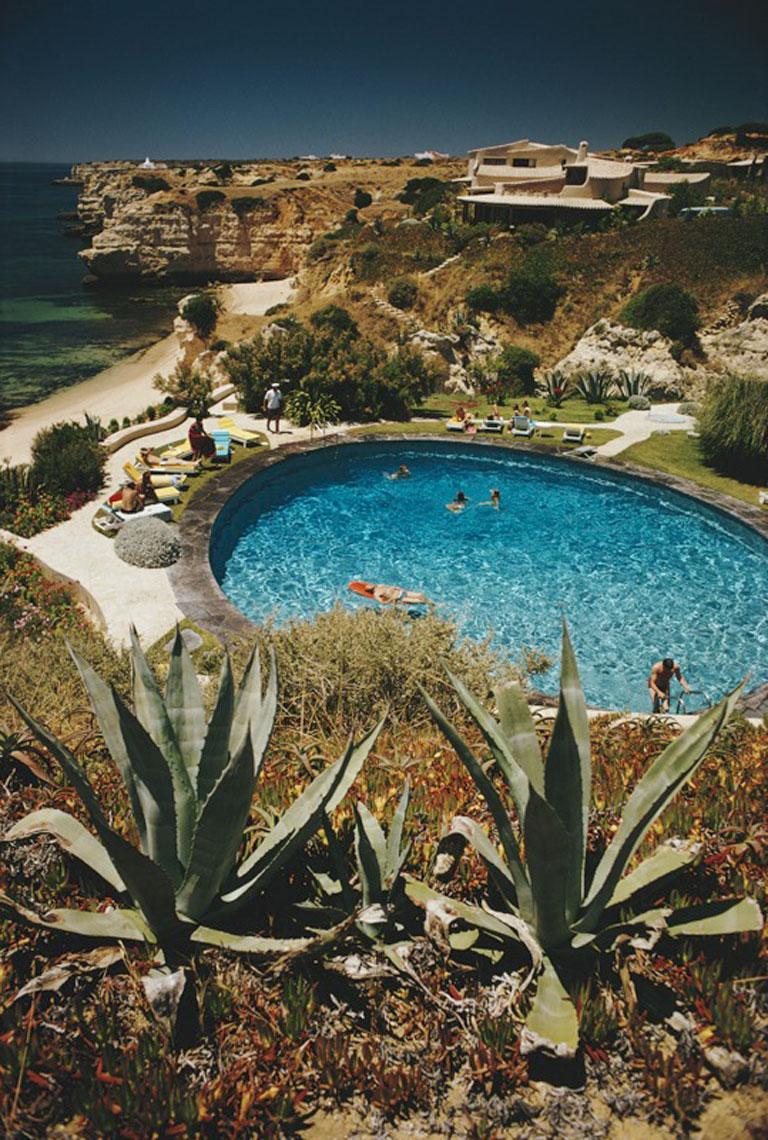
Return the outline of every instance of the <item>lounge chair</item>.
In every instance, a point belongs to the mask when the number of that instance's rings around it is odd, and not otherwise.
[[[515,415],[511,422],[511,435],[527,438],[531,438],[535,430],[535,424],[526,416]]]
[[[155,517],[159,518],[163,521],[171,521],[173,516],[170,506],[166,503],[159,502],[145,505],[140,511],[130,512],[123,512],[117,505],[121,497],[121,492],[117,492],[106,501],[105,507],[123,522],[128,522],[138,518]]]
[[[144,472],[150,472],[150,481],[153,489],[157,490],[171,487],[181,489],[185,486],[187,478],[186,473],[176,473],[164,471],[149,467],[143,468],[127,462],[123,466],[123,470],[131,480],[141,483]]]
[[[478,421],[477,426],[478,431],[500,434],[503,433],[505,422],[501,417],[497,418],[493,417],[486,417],[483,421]]]
[[[452,418],[447,420],[445,425],[447,431],[462,432],[466,430],[467,424],[467,420]]]
[[[569,426],[564,429],[562,440],[563,443],[574,443],[579,445],[583,442],[585,434],[585,430],[583,427],[573,426]]]
[[[252,444],[259,445],[261,441],[259,434],[248,429],[238,426],[234,420],[230,417],[221,417],[218,421],[220,427],[228,431],[233,441],[246,447]]]
[[[187,460],[191,459],[192,453],[192,448],[188,441],[183,441],[179,443],[168,447],[163,450],[162,455],[162,459],[169,458],[179,460]]]
[[[209,433],[215,444],[215,450],[213,458],[218,461],[230,462],[231,454],[231,436],[229,430],[215,429]]]

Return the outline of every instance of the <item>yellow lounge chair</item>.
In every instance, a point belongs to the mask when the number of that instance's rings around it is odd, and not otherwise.
[[[176,475],[183,475],[194,476],[200,473],[200,466],[196,463],[177,460],[166,463],[165,461],[160,465],[151,465],[146,463],[142,458],[141,453],[138,453],[133,462],[141,471],[148,470],[154,473],[171,476]]]
[[[220,427],[226,429],[229,433],[232,440],[233,441],[247,447],[252,444],[260,445],[261,441],[259,434],[248,429],[238,426],[232,417],[221,417],[218,421]]]
[[[174,485],[166,486],[156,486],[152,481],[152,488],[157,498],[158,502],[165,504],[179,501],[181,496],[181,491],[179,487]],[[140,485],[142,481],[142,474],[133,464],[127,463],[123,465],[123,469],[130,479]]]
[[[123,469],[130,479],[140,482],[146,471],[150,472],[150,482],[154,489],[172,486],[181,489],[186,485],[187,474],[179,473],[175,474],[125,462]]]
[[[467,421],[454,418],[446,420],[445,426],[447,431],[464,432],[467,427]]]

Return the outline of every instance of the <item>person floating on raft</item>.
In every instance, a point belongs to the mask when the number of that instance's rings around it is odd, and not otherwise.
[[[375,601],[382,605],[429,606],[434,605],[424,594],[397,586],[378,584],[358,580],[354,580],[348,583],[348,589],[362,597]]]

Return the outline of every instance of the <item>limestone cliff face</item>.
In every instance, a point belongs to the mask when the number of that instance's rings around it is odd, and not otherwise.
[[[221,185],[210,171],[159,168],[145,171],[126,163],[81,165],[73,173],[83,182],[78,211],[86,233],[91,236],[91,246],[79,254],[93,276],[106,280],[150,279],[186,282],[227,281],[282,278],[297,272],[312,241],[323,232],[339,224],[349,206],[352,192],[349,183],[292,185],[285,177],[254,188],[256,168],[250,169],[251,178],[243,184],[244,172],[238,170],[239,180]]]

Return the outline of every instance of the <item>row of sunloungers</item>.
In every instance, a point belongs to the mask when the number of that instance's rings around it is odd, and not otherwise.
[[[128,462],[122,466],[127,479],[140,487],[147,472],[154,497],[158,501],[146,503],[141,510],[128,513],[120,510],[117,505],[122,497],[122,490],[114,493],[104,505],[111,515],[124,522],[143,517],[158,517],[168,522],[172,517],[171,506],[179,502],[183,491],[187,489],[189,480],[200,472],[199,463],[193,459],[193,451],[187,440],[162,450],[159,462],[148,462],[147,457],[153,449],[142,449],[132,463]],[[238,426],[232,417],[223,417],[218,420],[218,426],[208,433],[214,441],[215,450],[210,457],[217,461],[229,462],[233,442],[245,447],[261,443],[259,434]]]
[[[446,423],[446,430],[457,432],[480,432],[502,434],[507,426],[511,435],[530,439],[533,435],[537,428],[537,424],[527,416],[515,415],[506,421],[501,417],[450,419]],[[569,426],[564,429],[563,442],[580,444],[584,441],[585,428],[577,426]]]

